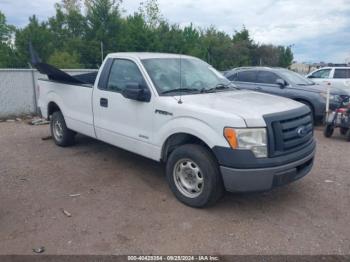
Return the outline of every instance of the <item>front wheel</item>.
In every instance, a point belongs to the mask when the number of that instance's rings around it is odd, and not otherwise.
[[[350,128],[340,128],[340,134],[342,135],[346,135],[349,129]]]
[[[202,146],[193,144],[186,145],[183,145],[175,149],[171,154],[166,165],[166,174],[169,185],[172,191],[178,200],[187,205],[193,207],[204,207],[215,203],[223,194],[224,190],[222,180],[217,162],[208,149]]]
[[[333,125],[329,124],[327,124],[324,130],[324,136],[327,137],[331,137],[333,135],[334,129]]]
[[[59,146],[64,147],[70,146],[70,145],[74,144],[75,136],[75,132],[67,128],[66,123],[64,119],[64,117],[60,111],[55,111],[52,115],[50,123],[51,134],[55,143]]]

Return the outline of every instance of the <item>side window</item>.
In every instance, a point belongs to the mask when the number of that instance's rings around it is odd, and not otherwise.
[[[120,92],[124,90],[128,84],[133,83],[144,84],[144,80],[142,75],[139,69],[135,63],[129,60],[119,59],[115,59],[113,62],[110,72],[110,73],[107,85],[107,90],[109,91]]]
[[[241,71],[237,73],[237,81],[246,82],[256,82],[256,74],[257,72],[253,70],[249,70],[247,71]]]
[[[329,77],[331,70],[332,69],[321,69],[323,70],[316,71],[316,72],[312,74],[313,78],[329,78]]]
[[[231,81],[238,81],[238,73],[234,73],[234,74],[229,76],[228,79]]]
[[[280,78],[274,73],[266,71],[260,71],[258,72],[257,81],[258,83],[275,84],[276,84],[276,80]]]
[[[350,78],[350,69],[335,69],[334,76],[333,78],[343,79],[346,78]]]

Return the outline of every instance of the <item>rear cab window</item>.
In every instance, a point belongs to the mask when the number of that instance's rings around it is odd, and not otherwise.
[[[333,78],[338,79],[346,79],[348,78],[349,80],[350,76],[350,68],[348,69],[335,69]]]

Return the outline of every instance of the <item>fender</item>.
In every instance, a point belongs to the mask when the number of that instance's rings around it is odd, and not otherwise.
[[[180,133],[186,133],[197,137],[207,144],[211,148],[217,145],[228,147],[227,142],[223,136],[223,131],[212,127],[202,120],[191,117],[185,116],[174,118],[165,124],[161,126],[161,127],[154,136],[155,140],[155,144],[160,146],[161,148],[169,137],[175,134]]]
[[[54,103],[59,107],[64,117],[65,115],[66,117],[66,110],[62,98],[53,91],[49,91],[46,95],[47,96],[47,100],[45,104],[46,104],[46,111],[47,117],[49,117],[48,112],[48,107],[49,103],[53,102]]]

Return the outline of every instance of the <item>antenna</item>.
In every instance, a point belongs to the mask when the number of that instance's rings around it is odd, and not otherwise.
[[[180,81],[180,90],[182,87],[182,56],[180,53],[180,77],[179,75]],[[183,103],[182,100],[182,91],[180,91],[180,97],[178,103],[178,104],[182,104]]]

